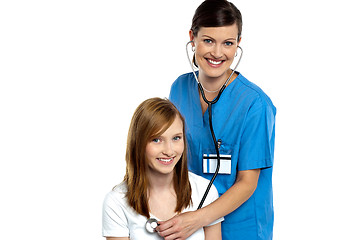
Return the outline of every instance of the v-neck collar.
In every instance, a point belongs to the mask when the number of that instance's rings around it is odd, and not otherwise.
[[[192,76],[193,81],[192,92],[192,98],[195,102],[194,107],[194,111],[197,119],[196,119],[198,127],[199,126],[204,126],[204,121],[208,120],[208,110],[209,112],[208,106],[203,115],[202,110],[201,103],[198,86],[198,83],[193,74]],[[233,88],[234,82],[239,78],[240,74],[240,73],[236,71],[234,72],[238,75],[237,76],[224,90],[221,95],[220,98],[216,104],[220,104],[218,103],[223,100],[225,93],[226,95],[228,91],[231,91],[227,89]],[[198,78],[199,72],[197,70],[196,74]]]

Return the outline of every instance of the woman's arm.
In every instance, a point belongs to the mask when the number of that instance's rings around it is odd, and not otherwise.
[[[206,227],[204,227],[205,239],[206,240],[220,240],[222,239],[221,228],[221,224],[219,221],[219,223]]]
[[[157,229],[160,236],[164,237],[165,240],[171,240],[175,239],[184,240],[200,228],[208,225],[214,221],[232,212],[248,200],[255,190],[257,186],[260,169],[240,171],[239,170],[235,184],[225,192],[222,196],[212,203],[205,207],[193,212],[188,212],[178,215],[167,221],[161,222]]]

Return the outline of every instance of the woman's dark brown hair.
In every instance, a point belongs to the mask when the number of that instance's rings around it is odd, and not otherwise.
[[[236,22],[238,29],[238,41],[240,40],[242,29],[242,16],[240,11],[236,8],[234,4],[225,0],[206,0],[197,8],[193,17],[191,29],[194,36],[197,36],[198,32],[201,27],[217,27],[228,26],[232,25]]]
[[[136,212],[148,218],[150,218],[148,200],[148,181],[146,173],[147,164],[145,156],[146,145],[153,139],[164,133],[173,123],[177,116],[180,118],[183,124],[183,134],[185,134],[185,123],[184,119],[176,108],[169,100],[158,98],[151,98],[140,104],[136,110],[132,118],[128,134],[126,153],[126,173],[124,179],[128,187],[128,191],[126,195],[128,199],[128,203],[134,208]],[[184,150],[181,158],[176,165],[173,178],[174,189],[177,195],[177,203],[175,211],[179,213],[191,203],[191,188],[188,176],[186,145],[185,136],[183,137],[184,145]]]

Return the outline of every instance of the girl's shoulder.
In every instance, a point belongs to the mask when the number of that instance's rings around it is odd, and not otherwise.
[[[126,197],[127,190],[127,186],[125,182],[123,182],[113,187],[113,189],[106,195],[106,199],[108,199],[110,198],[118,202],[123,202]]]
[[[210,181],[207,179],[203,177],[189,171],[189,180],[193,190],[195,188],[199,189],[202,189],[207,187]]]

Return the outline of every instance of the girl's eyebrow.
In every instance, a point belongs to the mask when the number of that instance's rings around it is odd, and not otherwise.
[[[180,133],[176,133],[171,136],[174,136],[184,135],[183,132],[178,132]],[[158,136],[158,135],[152,138],[152,139],[157,138],[164,138],[164,135],[163,134],[161,135]]]

